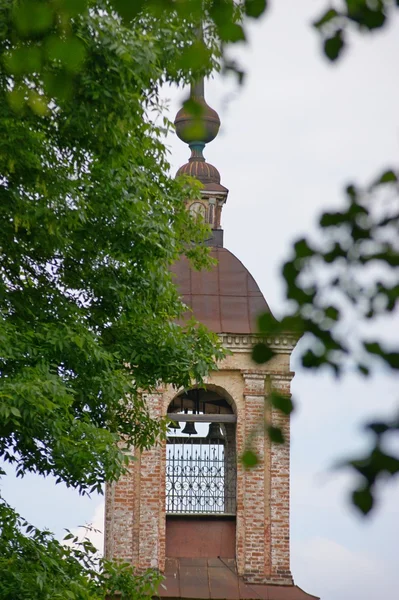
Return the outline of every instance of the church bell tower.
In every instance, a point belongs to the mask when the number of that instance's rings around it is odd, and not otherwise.
[[[201,198],[190,203],[187,208],[210,224],[212,236],[208,242],[217,264],[209,271],[194,271],[184,256],[172,268],[183,301],[191,308],[196,318],[219,336],[229,353],[221,362],[218,370],[208,376],[203,387],[195,385],[186,390],[163,386],[145,396],[152,418],[169,417],[171,427],[166,441],[145,451],[137,452],[129,472],[106,489],[106,525],[105,552],[107,557],[131,562],[137,569],[156,568],[166,577],[158,592],[164,598],[247,600],[304,600],[314,598],[294,584],[290,567],[289,486],[290,478],[290,418],[265,402],[265,391],[270,388],[289,396],[292,374],[289,360],[297,339],[291,334],[266,336],[266,341],[275,354],[266,364],[256,365],[251,358],[252,346],[260,340],[257,331],[257,316],[270,310],[255,280],[238,258],[223,246],[222,211],[228,196],[217,169],[204,159],[203,150],[217,135],[220,125],[219,115],[205,102],[203,80],[192,87],[191,95],[202,108],[201,124],[183,107],[176,116],[175,124],[177,136],[191,148],[191,158],[176,173],[194,176],[202,183]],[[282,429],[286,443],[273,445],[260,426],[266,419],[271,424]],[[258,463],[251,469],[244,468],[240,458],[248,445],[257,453]]]

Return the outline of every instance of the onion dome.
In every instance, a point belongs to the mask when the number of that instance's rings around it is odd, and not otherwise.
[[[221,177],[219,172],[216,167],[206,161],[202,154],[202,150],[206,144],[203,143],[197,143],[193,144],[190,144],[191,152],[191,156],[188,162],[180,167],[175,176],[186,175],[194,177],[203,183],[205,192],[206,191],[220,192],[225,194],[228,190],[220,183]]]
[[[195,177],[204,183],[213,183],[220,184],[220,174],[218,170],[212,165],[206,162],[204,158],[195,160],[190,158],[188,163],[181,166],[177,171],[176,176],[183,175],[187,175]]]

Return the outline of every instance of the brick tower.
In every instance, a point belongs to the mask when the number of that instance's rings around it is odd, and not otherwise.
[[[194,176],[202,182],[201,200],[187,206],[193,215],[199,215],[212,226],[211,251],[218,264],[210,271],[193,271],[184,257],[173,268],[183,301],[192,309],[197,319],[219,335],[229,354],[206,380],[204,386],[181,391],[164,385],[145,397],[153,418],[169,416],[172,422],[167,442],[137,454],[129,472],[116,483],[107,487],[106,496],[105,552],[107,557],[129,561],[139,569],[157,568],[166,576],[158,594],[164,598],[302,600],[314,598],[294,585],[290,569],[289,527],[290,427],[289,417],[270,407],[266,408],[268,422],[283,429],[286,441],[284,445],[272,444],[259,428],[265,417],[265,385],[288,395],[293,374],[290,369],[290,357],[296,339],[289,335],[267,337],[266,341],[275,353],[274,357],[261,367],[251,360],[251,349],[258,340],[256,322],[258,315],[270,310],[256,282],[244,266],[223,244],[221,213],[229,192],[221,183],[218,169],[206,162],[202,153],[205,145],[216,137],[220,124],[218,114],[205,102],[203,81],[192,87],[192,95],[203,107],[201,132],[193,124],[193,118],[183,108],[178,112],[175,122],[177,134],[191,149],[191,159],[176,173]],[[245,470],[239,458],[249,443],[260,460],[255,467]]]

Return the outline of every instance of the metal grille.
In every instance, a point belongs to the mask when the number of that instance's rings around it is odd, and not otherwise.
[[[166,512],[174,514],[236,514],[236,500],[235,496],[236,482],[236,468],[234,456],[229,457],[223,441],[217,442],[201,438],[168,437],[166,473]]]

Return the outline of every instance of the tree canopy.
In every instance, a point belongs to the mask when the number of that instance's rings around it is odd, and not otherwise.
[[[7,72],[11,53],[12,16],[8,22],[10,36],[3,41],[2,112],[0,124],[2,140],[1,169],[1,296],[2,304],[1,371],[2,410],[0,455],[16,464],[18,474],[31,470],[45,475],[51,473],[82,491],[100,487],[105,478],[115,478],[123,465],[123,454],[115,448],[115,440],[122,435],[128,445],[147,446],[155,442],[158,427],[149,417],[137,391],[152,388],[160,381],[187,386],[192,379],[201,379],[221,353],[216,339],[193,322],[182,328],[174,322],[183,309],[167,267],[185,250],[197,264],[207,264],[206,250],[192,246],[203,234],[184,209],[184,199],[194,191],[169,177],[165,151],[160,139],[160,127],[152,124],[149,113],[159,107],[159,83],[174,79],[170,74],[178,58],[179,37],[182,46],[193,37],[168,19],[162,26],[149,18],[148,29],[124,27],[116,15],[105,14],[106,4],[97,3],[73,25],[85,51],[85,66],[73,79],[73,94],[59,101],[58,97],[48,100],[42,90],[42,81],[58,73],[61,67],[56,60],[44,65],[41,73],[29,70],[18,75]],[[15,95],[20,93],[27,101],[16,108]]]
[[[179,16],[142,13],[134,24],[124,23],[109,2],[91,2],[82,10],[79,2],[3,2],[0,12],[0,92],[1,96],[0,211],[1,330],[0,341],[0,458],[15,466],[18,477],[30,472],[52,476],[83,493],[101,490],[104,482],[117,479],[127,466],[129,447],[143,448],[154,444],[166,426],[151,419],[140,392],[154,389],[160,381],[186,387],[194,380],[200,380],[223,354],[218,339],[193,320],[182,326],[176,322],[183,309],[168,268],[184,252],[200,267],[211,264],[205,247],[197,244],[208,233],[185,211],[185,199],[199,193],[199,188],[171,178],[162,136],[169,123],[160,116],[159,88],[165,83],[189,81],[190,69],[179,65],[182,52],[196,41],[195,21],[184,27]],[[2,559],[0,566],[5,598],[58,597],[63,586],[67,597],[104,597],[111,567],[108,563],[100,563],[105,577],[99,578],[89,557],[86,576],[79,562],[79,552],[64,551],[51,536],[26,526],[4,501],[0,506]],[[131,584],[120,569],[118,586],[131,598]],[[25,567],[35,553],[43,567],[34,569]]]

